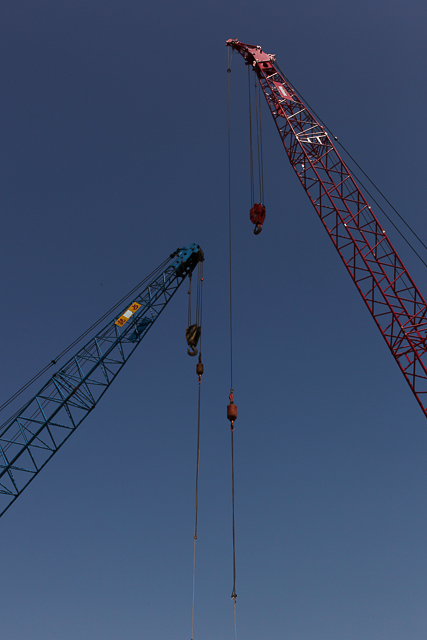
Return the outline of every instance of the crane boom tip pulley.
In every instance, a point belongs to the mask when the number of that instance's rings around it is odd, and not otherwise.
[[[204,253],[198,244],[194,243],[181,249],[178,248],[174,254],[171,254],[171,258],[177,256],[171,266],[175,269],[177,275],[183,276],[190,275],[198,263],[204,261]]]
[[[226,42],[226,46],[231,46],[233,50],[237,50],[238,52],[242,54],[248,64],[255,66],[260,63],[265,62],[275,62],[276,58],[275,54],[269,54],[265,53],[259,45],[252,45],[245,43],[243,43],[236,39],[228,39]]]

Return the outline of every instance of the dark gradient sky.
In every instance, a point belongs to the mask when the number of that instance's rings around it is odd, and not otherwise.
[[[426,2],[343,1],[179,3],[96,0],[3,0],[0,6],[2,231],[1,238],[2,402],[178,247],[197,241],[205,251],[204,336],[200,496],[194,640],[233,639],[230,435],[225,414],[229,389],[228,297],[227,38],[235,37],[275,53],[282,69],[423,239],[427,238],[425,207]],[[235,433],[238,638],[246,640],[264,637],[298,640],[420,640],[427,637],[427,423],[287,161],[274,127],[264,110],[264,159],[267,218],[262,235],[254,237],[249,219],[249,177],[246,67],[235,55],[231,75],[234,308],[234,385],[239,414]],[[2,557],[1,637],[17,640],[98,640],[190,638],[197,401],[197,378],[185,344],[187,296],[182,288],[95,411],[0,521]],[[427,293],[426,272],[386,221],[380,220],[420,289]]]

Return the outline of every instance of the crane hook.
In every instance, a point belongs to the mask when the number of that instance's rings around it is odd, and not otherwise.
[[[200,337],[201,333],[201,327],[195,324],[189,326],[186,330],[186,338],[188,346],[187,352],[189,356],[195,356],[199,353],[196,347]]]
[[[263,225],[266,215],[266,207],[261,203],[254,203],[254,206],[250,210],[250,219],[253,224],[255,224],[254,233],[256,236],[262,231]]]
[[[188,355],[194,357],[192,356],[196,356],[198,354],[198,350],[192,345],[190,345],[187,350]]]

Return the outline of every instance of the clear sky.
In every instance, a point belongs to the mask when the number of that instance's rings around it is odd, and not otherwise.
[[[194,640],[233,639],[230,434],[226,416],[229,388],[228,294],[227,37],[257,44],[276,56],[281,68],[425,241],[427,237],[425,210],[426,3],[419,0],[301,1],[142,2],[134,0],[2,0],[0,8],[2,231],[1,238],[2,402],[179,246],[197,242],[205,251],[201,457]],[[418,640],[427,638],[427,423],[287,161],[275,129],[264,108],[264,161],[267,216],[263,232],[255,238],[249,218],[249,188],[247,74],[242,58],[235,55],[231,72],[232,192],[234,292],[234,384],[238,415],[235,437],[237,582],[237,634],[241,640],[268,638],[296,640]],[[0,637],[18,640],[190,639],[197,403],[196,363],[186,355],[187,296],[183,287],[94,412],[0,521],[2,594]],[[384,220],[383,225],[421,291],[427,294],[425,271]]]

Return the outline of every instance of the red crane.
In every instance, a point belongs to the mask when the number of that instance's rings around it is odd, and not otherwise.
[[[225,43],[242,55],[248,65],[252,66],[256,74],[290,162],[326,230],[423,411],[427,415],[427,304],[393,247],[327,132],[286,79],[276,63],[274,55],[263,52],[260,46],[246,44],[231,38]]]

